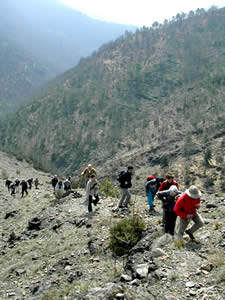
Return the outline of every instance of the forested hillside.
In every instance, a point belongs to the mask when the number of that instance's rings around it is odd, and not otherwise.
[[[135,27],[98,21],[84,15],[72,9],[65,6],[57,0],[0,0],[0,61],[1,65],[0,86],[0,114],[13,107],[17,104],[30,97],[31,93],[35,91],[49,80],[54,78],[61,73],[77,64],[80,58],[90,55],[93,51],[98,49],[102,44],[118,37],[127,30],[134,30]]]
[[[192,156],[197,153],[213,153],[223,162],[224,141],[221,140],[225,132],[225,39],[225,9],[212,9],[207,12],[202,9],[186,14],[178,14],[171,22],[165,21],[163,25],[156,22],[151,28],[143,28],[134,34],[128,33],[115,41],[105,45],[90,57],[81,60],[77,67],[69,71],[53,82],[25,108],[21,108],[7,123],[1,124],[1,149],[32,160],[38,167],[67,172],[75,172],[86,162],[93,161],[100,166],[110,159],[118,157],[118,162],[123,163],[128,155],[133,157],[139,166],[145,152],[145,161],[150,166],[160,165],[165,168],[179,157],[190,163]],[[212,157],[205,157],[206,165]]]
[[[20,102],[21,98],[25,96],[27,97],[31,96],[31,93],[38,89],[44,82],[46,82],[52,78],[54,73],[49,66],[42,64],[28,52],[16,43],[7,39],[0,39],[0,64],[1,68],[0,85],[0,114],[4,115],[3,114],[8,111],[14,108],[16,102]]]

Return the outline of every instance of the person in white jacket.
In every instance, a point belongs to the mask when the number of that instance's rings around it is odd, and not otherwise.
[[[92,212],[92,203],[96,206],[99,201],[98,191],[99,187],[99,184],[97,180],[95,175],[93,174],[92,174],[87,184],[86,195],[87,195],[88,205],[88,211],[91,212]],[[95,199],[92,198],[94,197]]]

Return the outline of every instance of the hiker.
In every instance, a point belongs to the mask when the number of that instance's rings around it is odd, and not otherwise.
[[[88,184],[86,183],[90,180],[88,179],[92,176],[91,175],[95,174],[93,175],[97,175],[96,171],[92,166],[91,164],[88,164],[88,167],[85,168],[81,174],[81,176],[84,176],[86,184]]]
[[[157,194],[158,198],[162,201],[163,215],[164,224],[163,225],[163,231],[172,235],[174,235],[174,232],[176,221],[177,216],[175,212],[174,213],[174,208],[176,201],[176,197],[181,193],[174,184],[168,190],[164,191],[159,191]]]
[[[15,183],[11,183],[10,185],[11,195],[15,195],[16,193],[16,184]]]
[[[68,179],[71,185],[71,190],[72,188],[72,177],[70,176],[68,176]]]
[[[62,181],[60,181],[62,180],[58,181],[55,187],[55,190],[64,190],[64,185]]]
[[[56,186],[56,185],[58,182],[58,180],[57,175],[53,175],[55,176],[53,177],[51,182],[53,187],[54,190]]]
[[[127,170],[122,171],[123,173],[118,176],[117,180],[119,181],[121,190],[121,198],[119,202],[119,208],[128,208],[128,204],[130,201],[131,195],[128,189],[132,187],[132,182],[131,184],[133,170],[133,166],[128,166]]]
[[[22,193],[21,199],[24,195],[24,191],[25,192],[27,196],[28,194],[28,190],[27,192],[28,187],[27,182],[24,180],[22,180],[21,184],[22,188],[21,195]]]
[[[149,206],[149,212],[150,214],[154,212],[156,212],[154,208],[155,207],[154,202],[154,198],[158,190],[163,179],[155,176],[156,175],[150,175],[147,177],[147,181],[145,185],[145,190]]]
[[[11,180],[7,179],[5,183],[5,186],[7,186],[9,193],[10,191],[10,186],[12,182]]]
[[[19,191],[20,180],[17,178],[16,177],[15,183],[16,189],[16,193],[20,192]]]
[[[27,180],[28,186],[29,184],[29,189],[32,189],[33,178],[31,178]]]
[[[71,182],[70,183],[69,179],[66,179],[64,182],[64,190],[67,191],[68,191],[72,189]]]
[[[198,188],[194,185],[193,184],[190,188],[186,190],[184,194],[179,197],[175,205],[174,210],[176,214],[176,215],[180,217],[180,222],[179,226],[178,237],[181,239],[183,236],[184,232],[192,239],[190,240],[195,240],[193,233],[197,231],[198,229],[204,225],[204,222],[200,215],[197,211],[200,207],[200,201],[201,193]],[[188,225],[191,220],[195,223],[187,230],[186,229]]]
[[[38,189],[39,181],[39,179],[37,177],[34,182],[35,188]]]
[[[179,186],[175,180],[174,182],[174,175],[170,173],[167,173],[166,176],[166,180],[162,182],[159,188],[159,191],[167,190],[171,187],[170,186],[174,185],[178,187],[177,188],[179,191]]]
[[[96,206],[99,201],[98,191],[99,187],[99,184],[96,178],[95,174],[92,174],[87,184],[86,193],[87,198],[88,202],[88,211],[91,212],[92,212],[92,203]],[[93,201],[93,197],[95,198]]]

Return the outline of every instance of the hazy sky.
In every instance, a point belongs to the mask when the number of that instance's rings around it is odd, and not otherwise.
[[[225,7],[225,0],[59,0],[62,2],[90,16],[101,20],[119,23],[124,24],[131,24],[139,26],[151,26],[154,21],[157,21],[161,23],[166,19],[170,19],[178,13],[182,12],[187,13],[191,10],[195,10],[198,8],[208,8],[214,5],[220,7]]]

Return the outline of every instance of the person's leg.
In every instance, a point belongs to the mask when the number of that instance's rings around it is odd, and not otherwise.
[[[197,213],[197,215],[192,219],[194,222],[194,223],[190,229],[187,231],[190,232],[192,234],[198,230],[198,229],[204,225],[204,222],[201,216]]]
[[[130,193],[128,189],[126,189],[126,198],[124,202],[124,207],[128,208],[126,207],[128,207],[128,203],[130,203],[131,194]]]
[[[147,195],[148,199],[148,202],[150,209],[153,209],[153,196],[151,191],[150,189]]]
[[[123,203],[126,196],[126,190],[128,189],[122,188],[121,189],[121,198],[119,202],[119,207],[122,208],[123,207]]]
[[[170,211],[169,213],[169,217],[168,232],[172,235],[174,235],[174,233],[176,222],[177,215],[173,212],[175,211]]]
[[[165,233],[169,233],[170,223],[170,211],[169,213],[168,209],[164,209],[164,231]]]
[[[91,212],[92,212],[92,197],[93,196],[89,195],[88,204],[88,211]]]
[[[95,195],[95,200],[93,200],[93,204],[96,206],[99,201],[99,196],[97,195]]]
[[[178,237],[181,238],[183,237],[184,232],[188,225],[189,221],[190,220],[184,220],[186,219],[179,218],[180,220],[179,228],[178,233]]]

